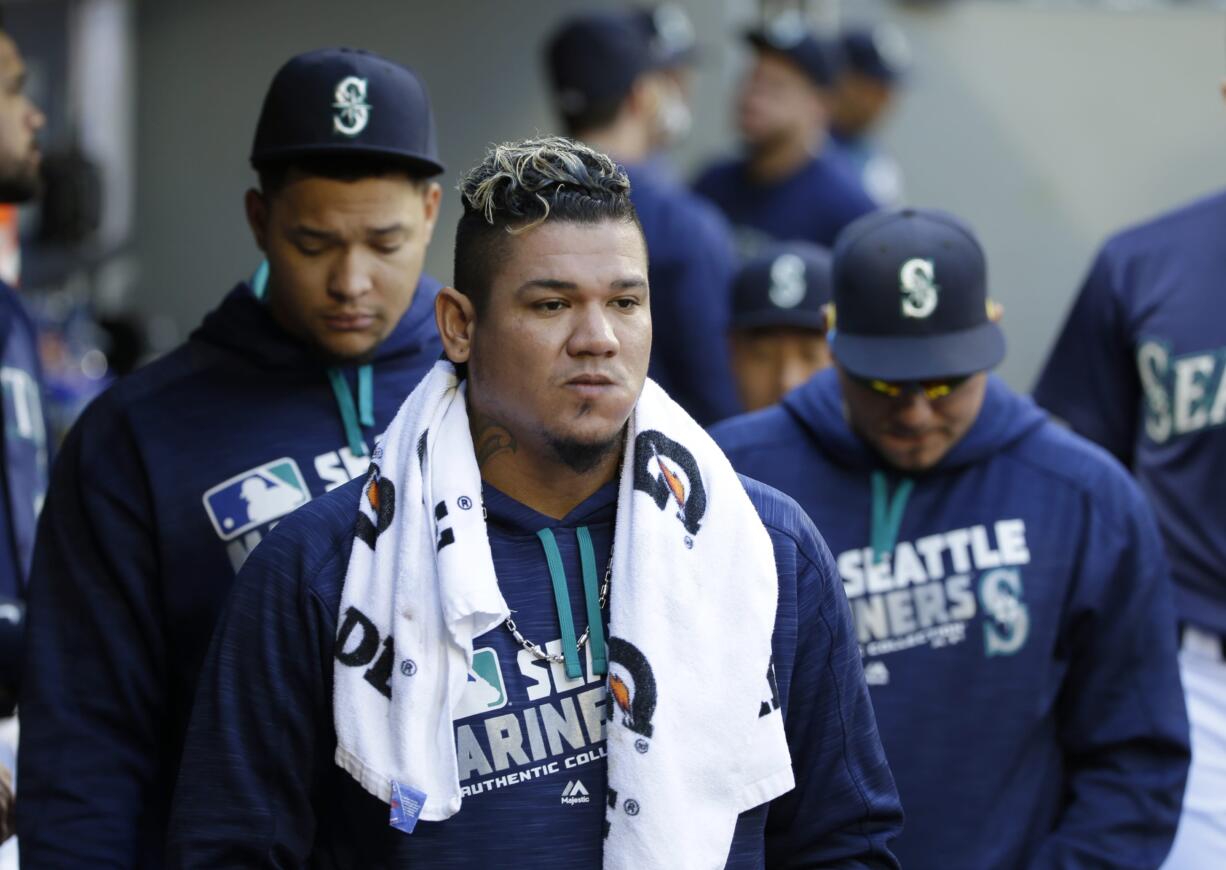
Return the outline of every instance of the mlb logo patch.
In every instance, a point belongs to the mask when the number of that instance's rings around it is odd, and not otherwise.
[[[310,500],[309,490],[296,462],[291,458],[285,457],[251,469],[209,489],[203,496],[204,507],[215,530],[223,541],[229,541],[253,529],[283,517]]]
[[[487,647],[475,650],[466,688],[453,715],[455,721],[471,716],[499,709],[507,705],[507,698],[499,661],[495,649]]]

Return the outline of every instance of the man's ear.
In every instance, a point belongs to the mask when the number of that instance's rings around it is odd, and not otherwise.
[[[245,194],[244,203],[247,219],[257,246],[262,252],[266,252],[268,204],[263,194],[258,190],[251,188]]]
[[[428,245],[432,237],[439,213],[442,194],[442,189],[440,183],[433,181],[425,182],[423,193],[424,216],[427,236],[426,241]]]
[[[446,356],[454,364],[468,363],[471,355],[471,346],[475,323],[475,309],[470,298],[453,287],[443,287],[436,296],[435,305],[436,324]]]

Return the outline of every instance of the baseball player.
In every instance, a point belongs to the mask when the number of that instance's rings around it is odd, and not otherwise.
[[[205,666],[174,804],[170,851],[176,866],[504,867],[895,867],[887,845],[901,816],[875,731],[845,601],[822,541],[792,501],[735,474],[703,431],[646,376],[652,334],[646,250],[623,172],[602,154],[560,138],[499,145],[461,182],[464,210],[456,234],[457,287],[441,290],[435,312],[447,355],[397,415],[371,476],[317,500],[282,523],[245,565]],[[780,730],[792,758],[782,766],[797,787],[772,799],[773,777],[748,779],[746,793],[719,784],[757,766],[748,727]],[[737,662],[769,653],[777,689],[764,698],[756,663],[743,686]],[[750,600],[767,602],[775,617],[758,622]],[[658,630],[635,634],[640,620],[661,620]],[[761,559],[734,564],[758,541]],[[709,716],[680,715],[709,702]]]
[[[830,247],[842,227],[876,207],[849,170],[846,161],[826,147],[832,90],[837,74],[837,58],[831,48],[806,29],[799,15],[784,15],[762,29],[750,31],[745,37],[754,50],[753,63],[741,86],[737,104],[737,122],[746,156],[717,163],[698,176],[694,190],[716,204],[733,225],[743,255],[750,256],[769,240],[804,241]]]
[[[2,429],[4,454],[0,466],[4,490],[0,491],[0,715],[13,713],[19,679],[25,598],[37,516],[47,487],[48,449],[43,409],[42,379],[35,328],[14,288],[0,280],[0,383],[3,387]],[[0,29],[0,203],[22,203],[38,195],[40,155],[37,137],[45,122],[44,115],[25,93],[26,68],[18,47],[7,33]],[[0,801],[0,840],[11,831],[9,792],[11,753],[0,767]]]
[[[247,217],[268,267],[234,288],[181,348],[115,384],[88,409],[69,434],[55,467],[35,551],[21,707],[24,724],[19,760],[22,795],[17,818],[23,861],[32,867],[155,867],[163,864],[165,820],[197,677],[220,606],[249,551],[291,510],[365,472],[375,438],[440,352],[431,312],[439,284],[421,272],[442,192],[432,178],[441,172],[427,91],[415,73],[362,50],[331,49],[295,56],[273,78],[258,121],[251,157],[260,185],[246,193]]]
[[[1219,314],[1219,281],[1226,259],[1220,240],[1226,229],[1226,194],[1217,193],[1114,236],[1099,250],[1035,389],[1036,401],[1086,437],[1101,444],[1132,470],[1154,509],[1172,567],[1181,642],[1180,662],[1190,721],[1193,758],[1180,826],[1167,868],[1217,867],[1226,851],[1226,573],[1226,505],[1220,492],[1226,463],[1226,329]]]
[[[675,78],[669,71],[676,62],[676,54],[658,52],[640,24],[624,13],[583,13],[564,22],[550,38],[546,51],[555,101],[568,134],[606,152],[625,167],[631,182],[631,195],[649,247],[653,316],[664,338],[653,347],[651,374],[656,381],[704,425],[738,412],[724,338],[728,321],[728,296],[735,269],[734,246],[729,230],[718,211],[676,182],[656,156],[675,134],[675,125],[668,121],[684,103]]]
[[[788,392],[806,382],[816,372],[832,364],[826,334],[831,296],[830,254],[827,250],[805,243],[796,242],[771,245],[741,268],[734,286],[730,338],[733,367],[741,400],[746,410],[754,411],[777,402]]]
[[[910,69],[910,48],[901,31],[889,24],[883,23],[873,26],[848,29],[840,37],[841,62],[832,104],[831,136],[839,151],[851,164],[866,191],[880,206],[899,206],[904,200],[902,171],[896,160],[880,148],[873,138],[874,133],[893,105]]]
[[[1153,515],[1133,480],[1106,452],[1059,426],[988,373],[1004,356],[1004,337],[988,310],[985,257],[970,228],[945,212],[901,209],[872,215],[848,227],[835,246],[833,266],[837,329],[831,341],[836,364],[768,410],[722,423],[713,433],[740,471],[776,485],[798,499],[829,540],[848,596],[883,739],[909,818],[895,849],[904,867],[938,870],[1033,868],[1157,868],[1173,840],[1189,758],[1187,724],[1179,684],[1169,577]]]

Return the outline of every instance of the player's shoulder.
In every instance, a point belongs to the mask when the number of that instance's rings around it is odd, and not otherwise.
[[[1104,448],[1057,422],[1047,419],[1013,447],[1011,454],[1027,466],[1028,472],[1042,475],[1053,485],[1073,489],[1108,515],[1119,515],[1134,510],[1142,500],[1140,490],[1129,472]]]
[[[1103,246],[1103,254],[1110,258],[1130,258],[1183,247],[1200,247],[1204,236],[1220,239],[1226,231],[1226,189],[1188,202],[1138,223],[1126,227],[1113,234]]]
[[[724,188],[743,176],[745,161],[741,158],[730,157],[713,161],[701,170],[695,179],[693,187],[701,194],[705,195],[718,189]]]
[[[738,415],[713,424],[709,430],[712,437],[724,452],[730,456],[750,451],[757,451],[790,444],[804,433],[793,415],[786,410],[781,403],[763,409]]]
[[[339,607],[340,597],[354,539],[358,505],[365,479],[358,478],[308,502],[280,521],[255,549],[239,576],[255,574],[260,577],[253,582],[265,582],[270,577],[278,577],[301,594],[314,594],[334,612]]]
[[[816,562],[824,545],[818,532],[812,521],[796,501],[786,494],[771,486],[746,475],[737,474],[761,521],[771,537],[776,549],[784,548],[797,550],[809,561]]]

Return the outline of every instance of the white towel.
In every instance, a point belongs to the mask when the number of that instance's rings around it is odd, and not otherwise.
[[[772,690],[771,645],[778,591],[771,540],[728,461],[705,432],[655,384],[648,380],[632,415],[619,490],[613,553],[609,651],[610,725],[607,733],[608,779],[604,868],[722,868],[739,814],[790,790],[794,783],[781,714]],[[425,795],[419,818],[438,822],[461,810],[461,797],[452,716],[466,686],[474,638],[498,626],[509,613],[498,586],[480,503],[481,484],[465,408],[465,389],[450,363],[439,362],[402,406],[373,456],[342,596],[338,658],[353,644],[344,627],[360,616],[391,642],[384,668],[337,668],[333,687],[338,763],[371,793],[390,803],[393,783]]]

